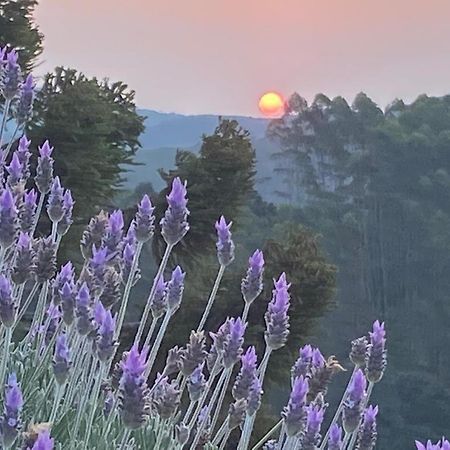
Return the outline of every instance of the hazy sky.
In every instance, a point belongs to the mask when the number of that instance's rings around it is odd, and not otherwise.
[[[40,68],[41,73],[59,65],[68,65],[91,75],[126,81],[136,92],[139,106],[165,111],[187,113],[258,114],[257,101],[260,94],[268,90],[276,90],[287,96],[295,90],[311,101],[316,93],[323,92],[329,96],[342,95],[351,101],[356,93],[363,90],[383,107],[396,96],[411,101],[421,93],[440,95],[450,93],[450,0],[125,0],[41,0],[37,13],[37,19],[45,36],[44,62]]]

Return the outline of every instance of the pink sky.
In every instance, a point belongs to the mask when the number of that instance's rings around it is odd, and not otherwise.
[[[450,93],[450,0],[95,0],[42,0],[37,12],[37,20],[45,37],[45,50],[40,73],[50,70],[57,65],[68,65],[91,75],[125,81],[136,91],[138,106],[160,110],[187,113],[212,113],[257,115],[257,101],[261,93],[273,89],[287,95],[296,90],[310,101],[318,91],[330,96],[344,95],[350,102],[358,91],[363,90],[383,107],[397,96],[410,102],[420,94],[441,95]]]

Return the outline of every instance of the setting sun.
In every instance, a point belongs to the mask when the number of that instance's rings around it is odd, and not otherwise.
[[[265,116],[272,117],[283,115],[285,104],[283,97],[279,94],[275,92],[268,92],[260,97],[258,105],[260,110]]]

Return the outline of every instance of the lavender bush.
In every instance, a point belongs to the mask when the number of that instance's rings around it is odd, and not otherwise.
[[[167,247],[153,282],[132,347],[121,356],[116,354],[131,291],[138,278],[140,255],[144,244],[153,237],[155,219],[153,205],[146,194],[139,204],[134,220],[126,227],[121,211],[101,212],[87,224],[80,243],[84,264],[78,274],[70,261],[57,269],[57,251],[71,224],[74,201],[53,171],[52,147],[48,141],[40,146],[34,179],[30,172],[30,143],[24,135],[13,150],[15,136],[23,130],[32,113],[34,85],[31,75],[22,76],[15,50],[0,49],[0,89],[5,101],[0,131],[0,319],[1,327],[0,378],[3,413],[0,417],[0,435],[3,447],[40,450],[63,449],[225,449],[232,433],[239,436],[238,450],[248,450],[263,393],[265,375],[272,353],[285,345],[289,335],[290,285],[284,272],[274,283],[272,298],[267,304],[264,354],[257,355],[254,347],[244,347],[249,309],[262,293],[264,257],[259,249],[251,256],[241,284],[243,310],[241,317],[227,318],[217,331],[207,334],[204,328],[225,270],[235,259],[230,223],[223,216],[216,222],[218,273],[200,321],[184,347],[170,349],[163,373],[154,373],[154,364],[167,328],[182,303],[185,275],[181,267],[168,268],[170,253],[189,231],[186,182],[176,178],[167,197],[168,207],[159,224]],[[369,450],[375,447],[378,406],[368,405],[373,388],[383,377],[386,365],[386,341],[384,324],[376,321],[368,336],[353,340],[350,355],[354,370],[328,430],[322,427],[327,414],[326,395],[334,376],[344,369],[333,356],[325,358],[319,350],[308,345],[301,348],[291,370],[292,392],[278,422],[252,449]],[[41,214],[47,214],[52,227],[48,236],[37,236],[36,229]],[[5,127],[11,111],[16,126],[13,138],[7,143],[3,142]],[[438,443],[417,444],[417,450],[449,449],[450,445],[444,438]],[[28,332],[21,340],[17,331],[19,323],[28,325]],[[225,399],[228,387],[232,394],[231,404]],[[25,319],[31,314],[31,323]]]

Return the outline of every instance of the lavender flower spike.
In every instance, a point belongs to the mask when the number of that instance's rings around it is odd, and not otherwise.
[[[16,120],[19,125],[24,125],[31,119],[33,110],[34,92],[34,88],[35,88],[33,76],[29,74],[22,85],[18,104],[16,108]]]
[[[3,76],[1,82],[0,89],[5,100],[10,101],[14,99],[18,95],[20,88],[22,77],[20,68],[18,62],[18,54],[15,50],[11,50],[7,55],[6,60],[6,65],[3,71]]]
[[[333,424],[331,427],[328,442],[327,450],[342,450],[343,445],[342,436],[342,430],[337,424]]]
[[[229,320],[229,332],[223,348],[223,361],[225,368],[231,368],[239,359],[242,353],[242,345],[244,341],[244,334],[247,324],[242,322],[241,318],[233,319],[233,318]]]
[[[305,377],[309,375],[311,367],[313,355],[313,348],[309,345],[305,345],[304,347],[300,348],[299,353],[299,357],[295,363],[291,370],[291,378],[294,379],[300,376]]]
[[[153,214],[154,208],[152,204],[148,195],[146,193],[142,199],[138,206],[138,211],[134,220],[135,235],[138,242],[145,242],[149,240],[153,235],[154,229],[154,221],[155,219]]]
[[[53,149],[47,139],[42,146],[38,148],[40,155],[38,159],[38,163],[36,171],[35,182],[37,187],[39,191],[42,195],[46,194],[50,191],[53,179],[53,166],[54,162],[51,156]]]
[[[350,383],[348,391],[348,397],[344,403],[343,416],[343,426],[346,433],[353,433],[358,428],[361,418],[366,386],[366,379],[362,371],[359,368],[355,373]]]
[[[77,327],[78,332],[82,335],[88,335],[92,330],[93,326],[92,319],[91,302],[90,293],[86,283],[84,282],[81,287],[76,298],[76,305]]]
[[[272,300],[269,304],[265,317],[266,327],[265,338],[267,346],[273,350],[279,349],[285,345],[289,331],[289,320],[288,311],[290,304],[290,296],[288,290],[291,285],[287,283],[285,273],[282,273],[278,280],[274,282],[275,288],[273,291],[273,295]]]
[[[245,354],[241,358],[241,367],[240,371],[237,376],[234,384],[232,390],[232,394],[235,400],[238,400],[242,398],[246,399],[249,395],[250,391],[254,378],[256,374],[257,362],[257,357],[255,347],[251,346],[247,350]]]
[[[50,435],[49,431],[42,431],[38,436],[38,437],[31,450],[53,450],[54,448],[54,441],[50,436]]]
[[[32,279],[34,270],[34,256],[35,256],[30,236],[26,233],[20,232],[18,240],[16,250],[17,248],[15,263],[11,275],[12,280],[17,284],[23,284],[28,280]]]
[[[262,291],[263,285],[264,260],[262,251],[256,250],[253,254],[249,259],[249,264],[246,276],[242,281],[241,286],[241,291],[245,302],[249,304],[253,302],[260,294]]]
[[[368,381],[375,383],[379,382],[383,376],[386,366],[386,359],[387,355],[384,323],[380,323],[378,320],[373,323],[373,331],[369,333],[370,337],[370,342],[367,353],[366,362],[366,374]]]
[[[189,214],[187,207],[187,200],[186,196],[187,192],[185,182],[184,185],[178,177],[173,180],[171,192],[167,197],[168,207],[163,218],[160,223],[162,228],[162,235],[166,243],[172,246],[176,244],[185,236],[189,229],[189,225],[187,221],[187,217]]]
[[[5,327],[9,328],[13,326],[15,321],[16,315],[17,306],[12,295],[12,288],[10,280],[2,274],[0,276],[0,321]]]
[[[206,385],[206,379],[203,373],[204,362],[197,367],[188,378],[188,386],[187,384],[190,400],[192,402],[197,402],[201,397],[205,389]]]
[[[17,228],[17,214],[18,212],[16,208],[13,196],[9,188],[5,188],[0,197],[0,244],[3,249],[9,248],[15,241],[16,234]]]
[[[57,230],[58,235],[63,236],[66,234],[73,222],[72,216],[73,214],[73,208],[75,203],[72,197],[71,191],[68,189],[64,192],[63,201],[63,215],[61,219],[58,223]]]
[[[28,140],[25,134],[19,139],[18,147],[16,153],[22,166],[22,170],[24,175],[24,178],[28,178],[30,174],[29,165],[29,160],[31,156],[31,152],[29,151],[29,147],[31,143],[31,140]]]
[[[164,281],[162,274],[157,281],[155,279],[156,285],[157,283],[155,293],[151,302],[150,307],[152,314],[153,318],[157,318],[161,317],[165,313],[167,309],[167,305],[166,294],[167,285]]]
[[[71,365],[70,354],[67,341],[67,338],[65,334],[60,334],[56,339],[55,350],[53,362],[53,369],[54,375],[56,380],[59,385],[63,385],[67,380],[69,373]]]
[[[378,411],[378,406],[374,407],[370,405],[364,412],[363,422],[359,430],[357,444],[356,449],[361,450],[373,450],[375,447],[377,437],[376,426],[376,418]]]
[[[64,192],[63,188],[61,186],[59,177],[58,176],[54,178],[51,188],[48,200],[47,210],[50,220],[55,223],[59,222],[62,218],[64,214],[63,198]]]
[[[37,192],[32,188],[29,192],[25,192],[23,202],[20,208],[19,213],[19,222],[21,231],[28,233],[32,232],[37,205]]]
[[[260,381],[258,376],[255,374],[252,381],[247,398],[247,416],[253,416],[261,406],[261,399],[263,394],[261,381]]]
[[[307,408],[307,421],[306,430],[302,440],[302,450],[316,450],[319,444],[321,439],[320,430],[323,420],[324,414],[324,410],[317,406],[311,404]]]
[[[0,430],[4,447],[7,448],[11,447],[17,437],[21,427],[21,422],[20,415],[23,405],[23,399],[21,389],[17,382],[16,376],[13,372],[8,378],[5,395],[4,404],[4,413],[0,420]]]
[[[417,450],[442,450],[442,448],[440,444],[440,441],[435,444],[433,444],[429,439],[426,444],[426,445],[423,444],[418,441],[414,442],[416,443]]]
[[[73,322],[75,314],[75,304],[76,298],[75,285],[71,282],[65,282],[63,286],[59,292],[59,298],[61,303],[62,315],[63,320],[66,325],[70,326]]]
[[[300,376],[294,380],[293,387],[290,396],[288,404],[283,410],[282,415],[286,428],[287,435],[290,437],[295,436],[303,432],[306,426],[306,421],[307,415],[305,407],[306,397],[309,387],[307,378]]]
[[[18,152],[14,152],[9,166],[5,167],[9,175],[8,178],[8,186],[12,187],[16,186],[22,178],[24,178],[23,168],[21,163],[19,159]]]
[[[96,342],[96,352],[98,357],[101,361],[105,362],[111,359],[114,354],[114,351],[117,345],[114,339],[114,335],[116,326],[116,317],[113,318],[110,310],[105,310],[103,307],[103,317],[100,326],[98,330],[98,334]],[[101,302],[97,302],[101,305]]]
[[[230,229],[233,223],[231,222],[227,224],[224,216],[221,216],[219,220],[215,225],[216,230],[218,239],[216,244],[217,250],[217,254],[219,262],[221,266],[227,266],[233,261],[235,256],[234,254],[235,246],[233,241],[231,238],[231,234]]]
[[[121,418],[123,423],[127,428],[136,429],[141,427],[144,423],[149,413],[149,391],[146,382],[146,378],[144,374],[146,367],[145,361],[148,353],[145,349],[140,354],[136,344],[121,362],[122,375],[120,380],[119,393],[120,404],[119,405]]]
[[[185,273],[183,273],[181,267],[177,266],[172,273],[171,278],[167,285],[167,304],[172,313],[173,314],[179,307],[181,303],[184,287],[184,283]]]

